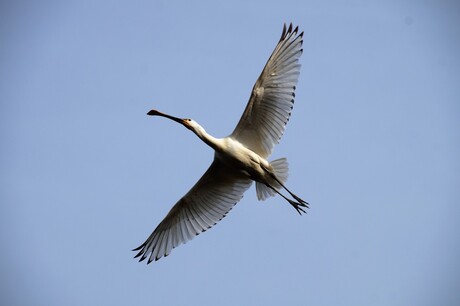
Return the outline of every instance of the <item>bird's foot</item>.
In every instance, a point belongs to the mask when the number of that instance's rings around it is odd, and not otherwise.
[[[293,194],[294,199],[299,202],[298,203],[298,204],[303,207],[308,208],[309,208],[309,206],[308,202],[305,201],[299,197]]]
[[[307,212],[303,209],[303,207],[308,208],[308,203],[304,201],[299,198],[301,200],[298,202],[288,199],[288,201],[296,210],[299,214],[300,215],[302,215],[302,212],[305,213]]]

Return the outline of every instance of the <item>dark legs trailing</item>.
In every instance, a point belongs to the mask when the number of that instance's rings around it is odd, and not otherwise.
[[[301,212],[306,213],[306,211],[302,207],[309,208],[308,203],[293,193],[286,187],[284,185],[272,172],[265,168],[263,168],[275,181],[293,197],[296,201],[294,201],[288,198],[279,192],[277,189],[270,185],[266,184],[266,185],[286,200],[295,208],[297,212],[301,215]]]

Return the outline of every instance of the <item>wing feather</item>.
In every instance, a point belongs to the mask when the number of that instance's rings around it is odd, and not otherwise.
[[[242,176],[233,170],[224,166],[221,162],[215,160],[201,178],[184,197],[181,198],[143,244],[133,251],[139,251],[135,257],[140,257],[140,262],[148,258],[148,264],[152,261],[168,255],[177,246],[190,240],[197,235],[210,228],[223,218],[242,197],[244,192],[253,184],[251,180]]]
[[[246,146],[253,151],[266,158],[270,155],[273,149],[274,145],[278,143],[285,129],[285,127],[290,117],[294,102],[295,95],[295,91],[300,71],[300,66],[299,59],[303,51],[302,47],[303,41],[303,32],[298,35],[298,26],[294,30],[291,23],[287,30],[285,25],[280,39],[253,88],[249,101],[241,118],[231,136]]]

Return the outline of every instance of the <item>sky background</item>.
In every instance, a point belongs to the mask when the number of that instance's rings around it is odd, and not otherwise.
[[[2,1],[0,5],[0,137],[0,202],[0,305],[453,305],[460,305],[460,52],[460,3],[454,1],[78,1]],[[258,203],[253,186],[227,217],[209,231],[172,251],[171,255],[147,266],[132,259],[131,249],[143,242],[172,206],[197,181],[213,159],[213,151],[188,130],[165,119],[145,116],[151,108],[198,121],[212,135],[223,138],[233,130],[248,100],[251,89],[278,40],[284,23],[291,21],[305,31],[301,73],[293,113],[284,136],[271,158],[287,157],[290,163],[289,188],[311,204],[308,214],[301,217],[280,196]]]

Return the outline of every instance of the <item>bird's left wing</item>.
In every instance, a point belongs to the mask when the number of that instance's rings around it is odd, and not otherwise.
[[[295,89],[300,71],[300,66],[299,59],[302,53],[303,33],[298,34],[298,27],[294,28],[291,23],[288,29],[285,24],[279,41],[253,88],[250,99],[242,116],[231,136],[262,157],[266,158],[270,155],[275,144],[277,144],[285,129],[285,126],[290,117],[292,108],[294,103]]]
[[[200,233],[205,231],[210,228],[223,218],[242,197],[244,192],[251,186],[253,181],[240,175],[217,160],[214,161],[205,173],[186,195],[179,200],[144,243],[132,251],[139,251],[135,257],[140,257],[140,262],[147,258],[149,263],[152,261],[168,255],[171,251],[175,247],[190,240]]]

